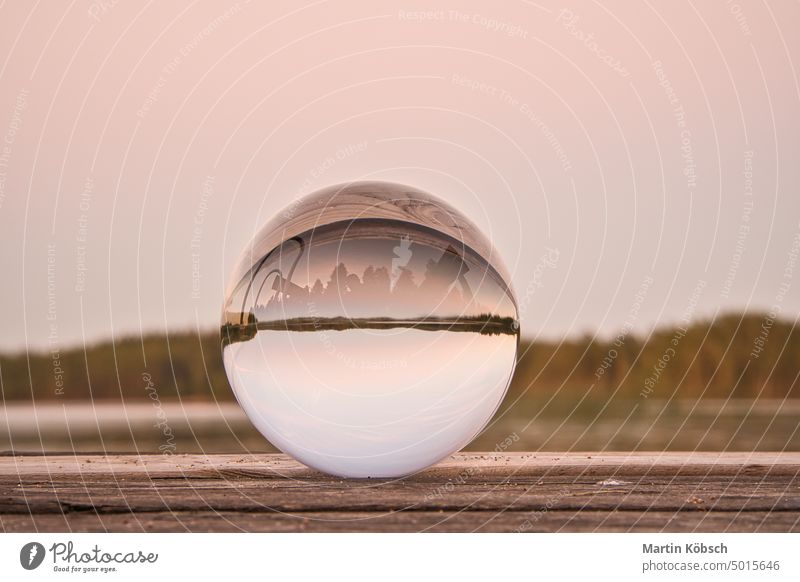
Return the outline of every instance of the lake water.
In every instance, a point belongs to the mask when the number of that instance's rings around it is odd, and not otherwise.
[[[497,415],[483,432],[466,450],[559,451],[703,450],[710,451],[800,451],[800,402],[773,400],[733,400],[729,401],[667,402],[650,400],[642,402],[622,402],[604,409],[600,406],[574,412],[542,407],[538,411],[534,403],[526,403],[527,415],[515,412]],[[254,429],[237,403],[171,402],[150,402],[121,405],[117,403],[47,403],[34,406],[11,402],[0,408],[0,451],[35,452],[68,452],[213,453],[272,452],[276,450]]]

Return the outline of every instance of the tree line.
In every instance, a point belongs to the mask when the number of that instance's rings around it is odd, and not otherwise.
[[[686,328],[660,327],[645,337],[631,334],[601,340],[589,336],[557,342],[520,340],[518,365],[505,405],[543,398],[565,398],[572,401],[589,396],[593,401],[611,398],[800,398],[800,332],[793,322],[777,320],[767,327],[765,316],[728,314],[711,321],[699,321]],[[219,331],[209,331],[201,334],[175,333],[123,339],[55,353],[43,352],[0,355],[0,388],[3,400],[75,400],[88,399],[146,401],[149,380],[161,399],[180,398],[209,401],[234,399],[223,369]],[[63,383],[59,395],[58,375]],[[56,362],[61,373],[55,374]]]

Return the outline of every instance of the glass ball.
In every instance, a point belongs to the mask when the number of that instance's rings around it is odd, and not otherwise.
[[[336,476],[384,478],[408,475],[425,468],[467,445],[487,424],[503,399],[514,370],[519,334],[517,306],[505,267],[485,236],[462,214],[436,197],[408,186],[381,182],[357,182],[325,188],[296,202],[272,219],[253,240],[235,268],[225,297],[221,330],[224,366],[235,396],[253,424],[275,447],[311,467]]]

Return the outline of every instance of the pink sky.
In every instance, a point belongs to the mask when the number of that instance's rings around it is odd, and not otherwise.
[[[527,1],[406,3],[372,2],[167,3],[113,2],[34,3],[16,0],[0,6],[0,268],[4,274],[0,350],[47,346],[49,336],[60,346],[146,331],[217,325],[227,277],[241,251],[263,223],[301,195],[336,182],[365,179],[405,182],[449,201],[482,227],[509,266],[520,302],[523,335],[553,337],[590,332],[610,334],[629,324],[641,331],[658,324],[730,310],[779,308],[780,315],[794,319],[800,311],[800,267],[792,263],[800,244],[800,102],[798,78],[800,3],[636,2],[597,4]],[[641,302],[635,295],[651,277]]]

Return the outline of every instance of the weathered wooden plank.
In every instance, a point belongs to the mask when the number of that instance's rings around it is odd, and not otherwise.
[[[40,482],[17,485],[0,484],[0,513],[54,513],[95,510],[105,513],[136,511],[185,511],[213,509],[223,511],[255,511],[269,509],[280,511],[395,511],[404,509],[457,511],[461,509],[535,511],[545,508],[567,510],[588,507],[595,509],[657,510],[800,511],[800,490],[789,478],[777,478],[766,483],[729,479],[718,481],[685,479],[674,481],[663,477],[643,480],[606,482],[552,480],[533,483],[486,483],[476,480],[440,485],[405,481],[366,486],[358,482],[324,483],[304,483],[290,480],[265,482],[253,479],[221,480],[162,479],[154,481],[129,481],[113,484],[102,482]]]
[[[0,457],[0,523],[6,530],[110,531],[369,531],[484,531],[660,531],[796,531],[800,520],[800,454],[633,453],[629,454],[461,454],[414,476],[395,480],[349,480],[332,478],[309,469],[282,455],[183,455],[179,456],[79,455]]]
[[[469,511],[453,513],[433,511],[409,511],[380,514],[369,512],[311,512],[296,516],[278,513],[226,512],[162,512],[146,514],[103,514],[84,513],[64,515],[0,515],[0,530],[7,532],[188,532],[415,532],[595,532],[800,532],[800,523],[797,515],[784,512],[686,512],[640,511],[561,511],[551,510],[543,513]]]
[[[709,473],[717,475],[797,475],[800,470],[800,453],[751,453],[668,452],[664,453],[566,453],[562,454],[540,453],[459,453],[414,476],[417,480],[448,478],[461,472],[486,475],[592,475],[701,475]],[[104,475],[121,478],[143,475],[153,478],[186,476],[190,477],[247,476],[270,478],[314,479],[328,481],[332,478],[308,468],[287,456],[278,454],[238,455],[81,455],[0,456],[0,476],[40,477]]]

